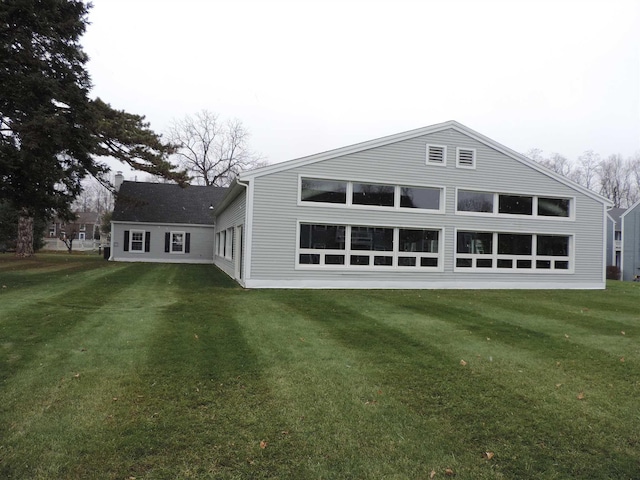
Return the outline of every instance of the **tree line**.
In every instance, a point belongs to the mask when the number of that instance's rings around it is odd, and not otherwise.
[[[611,200],[615,207],[628,208],[640,200],[640,152],[626,158],[619,154],[614,154],[604,157],[590,150],[586,151],[574,161],[558,153],[547,155],[540,149],[534,148],[525,153],[526,156],[549,169]]]

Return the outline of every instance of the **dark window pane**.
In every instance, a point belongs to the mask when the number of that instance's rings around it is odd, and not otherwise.
[[[539,269],[550,269],[551,267],[551,261],[545,260],[537,260],[536,263],[536,268]]]
[[[423,267],[437,267],[438,265],[438,259],[436,258],[421,258],[420,265]]]
[[[398,265],[401,266],[415,266],[416,264],[416,258],[414,257],[399,257],[398,260]]]
[[[441,189],[435,188],[401,187],[401,193],[400,206],[404,208],[432,209],[437,210],[440,208],[440,199]]]
[[[320,255],[316,254],[301,254],[300,257],[300,264],[319,264],[320,262]]]
[[[493,211],[493,200],[494,196],[493,193],[479,192],[460,190],[458,192],[458,196],[457,211],[483,212],[492,213]]]
[[[569,236],[539,235],[538,235],[537,238],[537,255],[548,256],[568,256],[569,248]]]
[[[402,229],[399,229],[399,251],[404,252],[419,252],[438,253],[438,240],[439,232],[432,230]]]
[[[565,270],[569,269],[569,262],[567,261],[555,261],[554,264],[555,269],[561,269]]]
[[[344,265],[345,261],[345,256],[343,255],[325,255],[325,264],[329,265]]]
[[[486,259],[478,258],[476,262],[476,266],[479,268],[490,268],[494,265],[492,259]]]
[[[334,249],[345,250],[345,226],[331,225],[300,224],[300,248],[325,249]]]
[[[391,228],[363,227],[352,227],[351,232],[351,248],[355,250],[384,251],[393,251],[393,229]]]
[[[511,255],[532,255],[532,235],[512,234],[498,234],[498,254]]]
[[[457,253],[486,254],[492,254],[492,245],[493,233],[474,232],[458,232],[457,237]]]
[[[360,256],[352,255],[350,258],[350,264],[353,265],[369,265],[370,260],[370,256]]]
[[[532,215],[532,197],[513,195],[499,195],[499,213],[508,214]]]
[[[509,259],[498,259],[497,262],[497,267],[500,268],[512,268],[513,266],[513,261]]]
[[[516,266],[518,267],[516,268],[532,268],[532,261],[530,260],[517,260]]]
[[[301,197],[302,201],[332,203],[339,203],[346,204],[346,192],[347,182],[341,181],[337,181],[310,179],[305,179],[303,178],[301,182]]]
[[[472,259],[462,258],[458,258],[456,261],[456,266],[459,267],[471,267],[472,265]]]
[[[569,217],[570,213],[570,200],[568,199],[538,197],[538,215],[545,216]]]
[[[374,265],[380,265],[391,266],[393,262],[393,257],[389,256],[375,256],[374,259]]]
[[[355,183],[353,185],[353,199],[351,203],[361,205],[390,206],[394,206],[395,186],[371,184]]]

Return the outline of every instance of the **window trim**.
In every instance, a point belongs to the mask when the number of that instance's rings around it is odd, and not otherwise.
[[[406,212],[415,212],[435,214],[445,214],[446,192],[447,187],[432,185],[403,184],[392,182],[384,182],[364,179],[352,180],[348,180],[332,177],[319,176],[315,175],[313,176],[298,174],[297,205],[302,207],[331,208],[362,210]],[[312,202],[302,200],[302,182],[303,178],[308,179],[347,182],[346,197],[346,203]],[[394,206],[389,206],[366,205],[353,203],[353,183],[362,184],[385,185],[394,187]],[[439,209],[412,208],[400,206],[402,192],[402,188],[435,189],[439,191]]]
[[[562,275],[575,274],[575,254],[576,234],[564,232],[530,231],[515,231],[495,229],[456,227],[454,231],[453,252],[453,273],[470,273],[535,274],[543,274]],[[492,252],[483,254],[463,253],[457,253],[457,246],[458,232],[465,232],[492,233]],[[498,254],[498,238],[499,234],[532,235],[532,255]],[[565,256],[546,256],[537,254],[537,238],[539,236],[554,236],[569,237],[569,254]],[[537,260],[564,261],[569,263],[569,269],[557,269],[553,268],[543,269],[536,266]],[[498,260],[526,260],[531,261],[531,268],[504,267],[498,268]],[[492,260],[492,267],[476,267],[477,258]],[[458,258],[470,258],[472,262],[472,267],[458,267]]]
[[[526,193],[511,191],[499,191],[470,187],[455,187],[454,212],[455,215],[508,218],[517,218],[567,222],[568,221],[575,221],[576,205],[576,196],[565,196],[549,194],[544,194]],[[466,191],[493,194],[493,212],[479,212],[458,210],[458,200],[460,191]],[[499,213],[499,195],[512,196],[532,197],[532,215],[522,214]],[[538,215],[538,198],[548,198],[569,200],[569,217]]]
[[[432,165],[437,166],[446,167],[447,163],[447,146],[440,144],[435,144],[427,143],[425,151],[425,165]],[[430,156],[429,152],[431,147],[441,149],[443,150],[443,162],[438,162],[430,161]]]
[[[128,253],[145,254],[145,247],[146,231],[137,229],[129,229],[129,248]],[[142,235],[141,244],[141,250],[133,250],[133,244],[134,240],[133,239],[134,233],[139,233]]]
[[[169,253],[172,254],[185,254],[186,252],[186,232],[184,231],[170,231],[169,234]],[[174,243],[173,236],[176,234],[182,234],[182,250],[174,250]]]
[[[342,273],[383,272],[399,272],[432,273],[444,271],[445,228],[441,226],[437,227],[433,226],[399,225],[379,224],[375,222],[360,223],[350,222],[337,222],[296,219],[296,243],[294,265],[294,270],[309,270],[338,271]],[[300,247],[301,224],[345,226],[345,249],[308,249]],[[357,250],[351,250],[351,227],[393,228],[393,250],[389,251]],[[427,252],[403,252],[399,250],[399,229],[426,230],[438,231],[438,249],[437,253]],[[372,260],[376,256],[383,256],[392,257],[392,265],[361,265],[350,265],[350,255],[369,256]],[[321,264],[306,264],[300,263],[300,256],[305,254],[320,255]],[[345,259],[344,264],[326,264],[322,261],[326,255],[344,255]],[[411,257],[416,256],[416,266],[398,266],[398,257]],[[437,258],[437,267],[420,266],[419,258]]]
[[[225,245],[224,258],[228,260],[233,260],[234,254],[233,256],[234,250],[234,227],[229,227],[224,231],[226,232],[225,237]]]
[[[460,147],[456,147],[456,168],[476,170],[476,164],[477,152],[475,148]],[[463,150],[472,152],[472,161],[471,165],[468,165],[460,163],[460,152]]]

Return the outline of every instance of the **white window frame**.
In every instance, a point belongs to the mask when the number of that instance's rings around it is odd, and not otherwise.
[[[444,272],[444,249],[445,233],[443,227],[407,225],[394,225],[371,223],[355,223],[329,222],[297,219],[296,231],[295,270],[330,270],[344,272],[379,272],[383,271],[406,272]],[[345,249],[314,249],[300,248],[301,224],[340,226],[345,226]],[[351,250],[351,235],[352,227],[393,228],[393,251]],[[437,253],[427,252],[405,252],[399,251],[399,229],[429,230],[438,232],[438,249]],[[370,265],[350,265],[350,259],[351,255],[370,256]],[[320,255],[320,264],[306,264],[300,263],[300,254]],[[325,255],[343,255],[345,259],[345,264],[325,264]],[[392,257],[392,265],[373,265],[374,256],[387,256]],[[398,257],[416,257],[416,266],[398,266]],[[420,266],[420,258],[437,258],[437,266]]]
[[[184,231],[170,231],[170,235],[169,240],[170,240],[169,251],[172,254],[183,254],[185,253],[186,241],[186,232]],[[174,250],[174,235],[182,235],[182,249],[180,250]]]
[[[129,253],[145,253],[145,244],[146,230],[129,230]],[[141,234],[141,239],[140,243],[141,247],[139,250],[133,248],[134,240],[134,235],[137,233]]]
[[[445,214],[446,187],[433,185],[402,184],[390,183],[368,180],[352,180],[338,179],[331,177],[298,175],[298,184],[297,205],[300,206],[319,208],[333,208],[384,211],[412,212],[436,214]],[[302,179],[321,180],[347,182],[346,203],[312,202],[302,200]],[[353,184],[361,184],[384,185],[394,187],[394,206],[361,205],[353,203]],[[440,193],[438,209],[432,209],[400,207],[401,200],[402,188],[431,189],[436,189]]]
[[[233,246],[234,234],[234,227],[230,227],[226,229],[225,240],[225,249],[224,258],[231,260],[233,259],[233,252],[234,244]]]
[[[576,199],[574,196],[568,196],[544,194],[536,194],[517,192],[513,192],[489,190],[470,187],[468,188],[456,187],[455,192],[455,199],[454,207],[455,215],[474,216],[479,216],[486,217],[491,216],[505,218],[517,218],[556,221],[564,222],[571,221],[575,221]],[[460,191],[466,191],[493,194],[493,212],[478,212],[458,210],[458,197]],[[518,214],[499,213],[499,195],[514,196],[532,197],[532,215]],[[567,217],[538,215],[538,198],[548,198],[569,200],[569,216]]]
[[[453,268],[455,273],[495,273],[512,274],[516,273],[566,275],[575,273],[575,234],[562,232],[544,232],[510,231],[481,229],[471,227],[467,228],[456,228],[454,232],[453,249]],[[473,253],[457,253],[458,232],[465,232],[492,233],[492,252],[483,254]],[[532,235],[532,255],[516,255],[498,254],[498,234]],[[549,256],[537,255],[537,235],[544,236],[558,236],[569,237],[569,256]],[[492,267],[477,267],[477,259],[492,259]],[[551,261],[552,268],[545,269],[536,267],[537,260],[546,261]],[[553,263],[557,261],[565,261],[569,263],[569,269],[555,269]],[[472,267],[461,267],[457,265],[459,259],[472,259]],[[531,268],[517,268],[517,260],[526,260],[531,261]],[[498,268],[498,260],[512,260],[513,267],[509,268],[503,267]]]
[[[447,161],[447,146],[438,144],[426,144],[426,151],[425,153],[426,157],[425,159],[426,165],[430,165],[441,166],[446,167]],[[443,157],[442,162],[438,162],[430,161],[430,149],[432,148],[442,149],[443,153]]]
[[[476,148],[456,147],[456,167],[464,169],[476,169]],[[472,155],[472,161],[471,165],[464,164],[460,163],[460,155],[461,151],[470,151]]]

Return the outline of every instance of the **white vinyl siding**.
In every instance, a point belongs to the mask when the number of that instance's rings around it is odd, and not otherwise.
[[[604,249],[602,217],[604,208],[601,202],[550,177],[546,174],[458,131],[446,130],[253,178],[252,222],[246,233],[251,239],[252,254],[247,287],[276,285],[301,287],[318,285],[355,288],[379,284],[383,288],[391,288],[395,285],[412,285],[416,288],[446,288],[450,286],[474,288],[518,288],[561,284],[575,288],[581,285],[602,288],[603,278],[602,253]],[[298,263],[299,223],[384,226],[414,228],[428,227],[441,230],[442,272],[427,272],[416,268],[410,271],[389,268],[383,271],[371,269],[299,268]],[[573,274],[567,275],[541,271],[534,275],[524,275],[514,270],[509,272],[455,272],[455,239],[457,230],[523,233],[559,233],[572,236],[571,257]],[[443,189],[439,211],[422,211],[417,214],[416,209],[357,205],[352,206],[300,201],[300,182],[302,178],[334,180],[397,186],[430,186]],[[570,198],[570,217],[550,217],[539,215],[510,215],[462,213],[456,212],[457,188],[491,193],[526,194],[540,198]],[[425,144],[447,146],[447,152],[454,152],[442,168],[425,168]],[[476,169],[457,168],[454,156],[456,147],[476,149]]]

